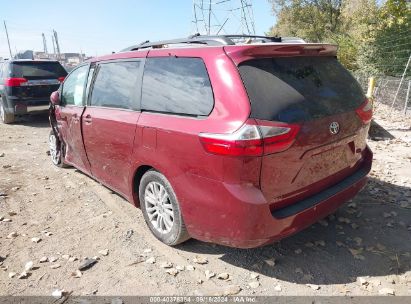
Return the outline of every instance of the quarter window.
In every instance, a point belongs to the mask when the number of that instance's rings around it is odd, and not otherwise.
[[[86,101],[89,95],[90,88],[94,73],[95,69],[95,65],[91,66],[88,73],[86,87],[85,96],[86,98],[85,97]]]
[[[214,103],[213,95],[211,85],[204,62],[198,58],[187,58],[163,57],[161,58],[151,58],[147,59],[143,79],[142,102],[142,109],[150,111],[188,115],[202,116],[209,115],[213,107]]]
[[[81,106],[84,104],[83,101],[85,81],[87,76],[88,69],[89,65],[85,65],[78,68],[71,73],[66,79],[63,86],[62,95],[62,100],[64,105],[70,105]]]
[[[139,108],[138,102],[140,89],[141,71],[141,61],[116,61],[118,62],[103,63],[99,65],[93,87],[92,91],[90,104],[93,106],[138,110]]]

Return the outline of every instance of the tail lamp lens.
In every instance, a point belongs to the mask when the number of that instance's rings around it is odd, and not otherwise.
[[[280,152],[287,150],[294,142],[298,133],[300,126],[296,124],[279,124],[276,126],[265,126],[261,125],[260,128],[264,141],[264,154],[268,154]]]
[[[257,125],[244,124],[240,129],[233,133],[229,134],[224,134],[200,133],[200,139],[206,151],[213,154],[237,156],[257,156],[262,155],[263,149],[263,145]]]
[[[360,117],[364,124],[368,124],[372,120],[373,110],[373,106],[371,100],[367,99],[366,99],[364,103],[356,110],[358,116]]]
[[[3,85],[10,87],[15,87],[23,85],[27,83],[27,79],[23,78],[6,78],[5,80],[5,84]]]
[[[207,152],[218,155],[241,156],[261,156],[265,154],[269,154],[283,151],[289,148],[294,142],[299,129],[299,125],[292,125],[280,123],[269,123],[269,125],[264,125],[264,122],[249,119],[240,129],[233,133],[229,134],[200,133],[200,140]]]

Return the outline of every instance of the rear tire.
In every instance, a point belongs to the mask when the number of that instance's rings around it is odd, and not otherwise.
[[[174,246],[183,242],[190,238],[185,225],[177,198],[171,185],[164,175],[154,170],[150,170],[143,175],[140,183],[139,192],[140,205],[145,220],[149,228],[157,239],[170,246]]]
[[[6,112],[4,105],[4,100],[0,100],[0,121],[5,124],[9,124],[14,122],[15,120],[15,115],[12,113],[10,113]]]
[[[63,168],[65,168],[69,166],[64,163],[64,151],[63,146],[58,137],[57,138],[53,131],[52,129],[49,134],[49,140],[48,138],[50,155],[53,164],[58,167]]]

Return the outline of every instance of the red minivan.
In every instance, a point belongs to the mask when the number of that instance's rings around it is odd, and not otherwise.
[[[156,238],[169,245],[176,245],[190,238],[242,248],[257,247],[286,237],[307,227],[336,210],[340,205],[354,197],[364,186],[371,167],[372,153],[365,143],[372,115],[372,106],[353,77],[336,59],[337,46],[325,44],[309,44],[301,41],[259,36],[196,36],[189,38],[152,43],[148,42],[129,48],[119,53],[97,58],[79,66],[68,75],[58,91],[52,94],[50,118],[52,128],[49,139],[52,161],[56,166],[71,165],[97,180],[141,208],[148,226]]]

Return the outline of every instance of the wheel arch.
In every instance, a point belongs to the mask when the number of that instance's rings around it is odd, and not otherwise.
[[[171,183],[170,176],[172,176],[171,172],[164,166],[162,166],[158,163],[153,164],[149,162],[141,162],[136,165],[135,169],[131,171],[133,174],[129,176],[133,178],[130,180],[132,192],[132,199],[131,203],[135,205],[136,207],[140,207],[139,192],[139,188],[141,180],[143,176],[146,172],[150,170],[154,170],[160,173]]]
[[[143,176],[146,172],[150,170],[154,170],[159,171],[151,165],[141,164],[134,170],[132,182],[132,194],[133,202],[136,207],[140,206],[139,194],[139,190],[140,182]]]

